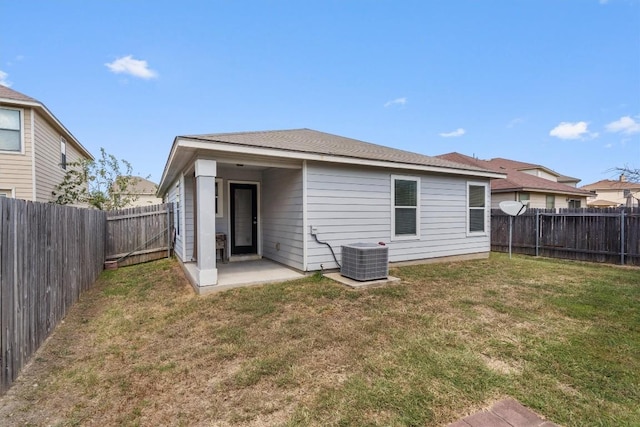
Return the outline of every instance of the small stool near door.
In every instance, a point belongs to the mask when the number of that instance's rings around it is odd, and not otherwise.
[[[216,233],[216,252],[221,251],[220,256],[220,260],[224,263],[225,263],[229,260],[226,258],[227,250],[226,252],[226,247],[227,241],[226,234],[222,233]]]

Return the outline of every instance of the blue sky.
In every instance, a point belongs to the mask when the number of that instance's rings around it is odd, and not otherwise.
[[[640,0],[506,0],[392,1],[378,0],[292,1],[32,0],[28,1],[0,0],[0,83],[42,101],[95,156],[101,148],[131,162],[136,172],[158,182],[175,135],[301,128],[305,127],[433,156],[454,151],[484,159],[500,157],[545,165],[555,171],[582,179],[581,185],[616,176],[610,169],[621,166],[640,167]]]

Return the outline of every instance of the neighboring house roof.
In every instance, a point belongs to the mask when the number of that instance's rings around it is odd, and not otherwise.
[[[18,107],[23,106],[34,108],[56,125],[65,135],[66,140],[76,146],[76,147],[82,155],[92,160],[95,158],[92,155],[73,135],[49,110],[42,102],[0,84],[0,104],[14,106]]]
[[[499,178],[503,176],[500,172],[495,172],[482,167],[460,163],[379,145],[308,129],[230,133],[178,136],[175,140],[159,187],[160,194],[173,178],[170,170],[175,158],[178,147],[207,150],[228,151],[247,154],[259,154],[322,161],[339,161],[343,163],[364,164],[363,161],[380,166],[402,168],[411,168],[492,178]]]
[[[128,194],[147,195],[155,195],[157,189],[157,185],[153,182],[141,177],[132,177],[133,181],[133,184],[129,185]]]
[[[591,195],[591,192],[568,185],[532,175],[521,171],[521,170],[542,169],[546,172],[558,176],[563,176],[548,168],[538,165],[501,158],[486,160],[481,160],[455,152],[439,155],[437,157],[460,163],[466,163],[473,166],[480,167],[502,173],[506,173],[507,177],[503,179],[491,180],[491,190],[495,193],[519,191],[517,192],[539,192],[570,195],[587,197]]]
[[[517,170],[520,171],[526,170],[539,169],[554,176],[558,177],[563,176],[551,169],[541,165],[524,162],[517,161],[503,158],[494,158],[486,161],[500,168]]]
[[[620,205],[620,203],[606,200],[602,199],[598,199],[588,203],[589,206],[596,207],[616,207]]]
[[[623,190],[627,189],[632,190],[640,190],[640,183],[629,182],[622,180],[612,180],[604,179],[591,184],[585,185],[579,188],[586,190]]]

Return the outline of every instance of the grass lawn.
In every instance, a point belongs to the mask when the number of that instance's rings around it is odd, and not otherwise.
[[[396,268],[390,273],[403,279],[401,284],[355,292],[318,275],[294,282],[231,290],[205,297],[194,296],[175,261],[167,260],[104,272],[95,287],[82,297],[8,394],[0,398],[0,425],[291,425],[444,425],[509,395],[553,422],[568,426],[640,426],[640,269],[533,258],[495,254],[486,260]]]

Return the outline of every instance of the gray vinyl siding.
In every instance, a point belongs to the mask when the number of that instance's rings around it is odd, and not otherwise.
[[[339,261],[341,253],[341,245],[358,242],[378,243],[382,241],[389,246],[390,262],[406,261],[485,252],[490,251],[490,212],[488,208],[485,223],[488,231],[482,235],[467,236],[467,182],[488,182],[488,180],[429,174],[413,174],[398,170],[320,164],[309,162],[307,173],[307,206],[308,224],[318,228],[318,238],[331,244]],[[420,240],[392,240],[391,213],[391,175],[401,175],[420,178]],[[337,268],[329,248],[317,243],[306,229],[308,249],[308,270],[319,270],[322,263],[324,269]]]
[[[388,242],[391,231],[390,190],[390,173],[371,168],[365,168],[334,166],[309,162],[307,166],[307,212],[308,226],[317,228],[317,238],[330,244],[340,262],[341,245],[357,242]],[[304,230],[307,241],[307,270],[312,271],[321,269],[320,264],[325,269],[337,268],[329,248],[317,242],[308,230]]]
[[[48,202],[52,200],[52,191],[64,178],[66,171],[61,165],[61,133],[47,122],[41,115],[35,114],[35,130],[36,150],[35,154],[36,170],[36,201],[43,202]],[[79,151],[74,147],[69,139],[65,137],[66,143],[66,154],[67,164],[77,162],[81,157]]]
[[[302,170],[278,169],[270,169],[263,172],[262,191],[262,222],[263,256],[270,259],[300,270],[303,270],[303,217]]]

